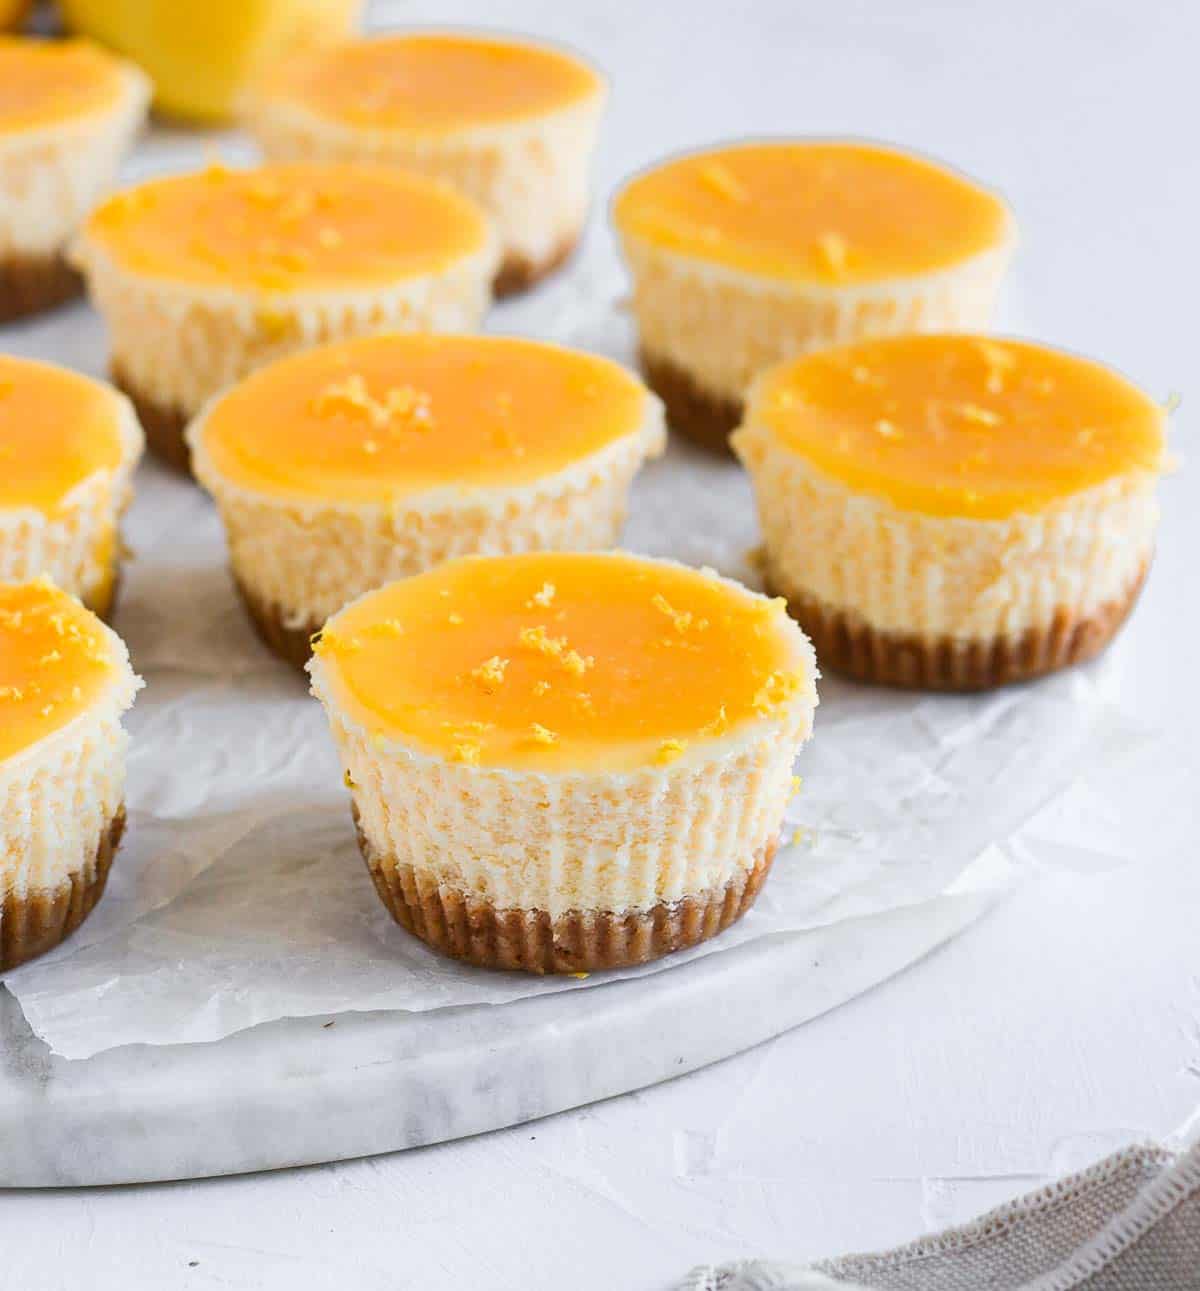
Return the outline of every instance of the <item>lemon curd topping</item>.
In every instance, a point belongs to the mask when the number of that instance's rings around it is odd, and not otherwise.
[[[85,711],[103,691],[112,675],[114,660],[101,622],[77,601],[44,580],[23,584],[0,584],[0,759],[12,756],[60,728]]]
[[[596,94],[603,84],[594,71],[576,58],[544,46],[479,36],[429,33],[374,36],[317,50],[281,64],[266,84],[266,96],[296,102],[320,116],[349,125],[423,134],[444,134],[482,125],[512,122],[562,108]]]
[[[1165,446],[1165,412],[1144,393],[1110,369],[1066,353],[1027,342],[969,335],[911,335],[819,351],[765,373],[753,395],[746,425],[763,425],[783,446],[852,489],[882,496],[905,510],[988,519],[1039,510],[1053,502],[1131,472],[1162,470]]]
[[[82,41],[47,41],[0,35],[0,136],[9,131],[36,129],[108,109],[119,97],[123,84],[121,64],[98,49]]]
[[[49,513],[54,512],[76,487],[100,471],[113,471],[120,465],[124,452],[116,405],[111,392],[95,381],[50,364],[0,355],[0,508],[30,507]]]
[[[559,471],[639,429],[646,417],[646,392],[632,374],[609,360],[534,341],[511,338],[405,334],[362,338],[309,351],[259,370],[214,405],[200,433],[216,470],[229,482],[279,495],[360,502],[383,501],[425,489],[449,486],[462,489],[521,483]]]
[[[635,178],[619,193],[613,212],[619,230],[671,251],[758,275],[834,287],[926,274],[953,266],[1003,244],[1009,236],[1010,218],[1004,204],[994,195],[950,171],[916,156],[863,142],[780,141],[737,145],[670,161]]]
[[[534,553],[522,556],[463,558],[371,593],[332,618],[316,641],[317,664],[342,710],[375,738],[395,740],[452,762],[513,768],[622,771],[671,763],[697,742],[720,738],[740,724],[778,714],[813,683],[782,602],[759,597],[704,572],[623,554]]]
[[[202,171],[147,181],[107,199],[90,217],[85,232],[128,271],[207,285],[242,286],[281,291],[310,287],[371,285],[441,271],[457,260],[485,249],[490,236],[486,219],[474,204],[438,182],[393,167],[362,163],[279,163],[240,171],[213,164]]]

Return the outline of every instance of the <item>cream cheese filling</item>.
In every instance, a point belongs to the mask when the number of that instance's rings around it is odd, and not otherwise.
[[[916,331],[986,330],[1012,250],[1013,238],[970,259],[932,274],[845,286],[800,283],[764,277],[669,251],[637,236],[622,235],[623,250],[633,281],[632,306],[644,355],[673,365],[716,400],[740,402],[754,378],[775,363],[817,348],[877,336]]]
[[[480,897],[499,909],[539,910],[555,919],[574,911],[635,912],[717,890],[748,872],[777,839],[793,783],[793,758],[810,734],[816,702],[816,664],[808,640],[796,634],[808,681],[782,712],[742,724],[720,738],[691,742],[682,757],[666,766],[649,766],[626,773],[546,772],[470,766],[433,757],[398,740],[374,738],[339,707],[328,664],[318,655],[310,665],[313,691],[325,706],[365,837],[375,853],[398,867],[411,867],[419,891],[448,890]]]
[[[0,892],[23,898],[33,893],[58,891],[91,864],[102,836],[123,804],[127,737],[120,720],[142,683],[132,670],[125,644],[110,630],[104,628],[112,659],[112,675],[108,686],[86,710],[61,727],[0,762]]]
[[[522,119],[432,135],[336,122],[288,99],[260,103],[249,122],[268,160],[384,160],[450,183],[485,209],[496,227],[504,256],[538,266],[578,237],[585,220],[590,190],[590,165],[606,94],[600,89],[595,94],[557,110]]]
[[[765,427],[749,424],[734,435],[734,447],[751,474],[764,538],[768,573],[775,590],[784,595],[807,594],[834,609],[848,611],[879,632],[988,641],[1046,627],[1063,611],[1084,616],[1125,597],[1151,560],[1159,513],[1154,472],[1134,471],[1065,498],[1041,510],[988,520],[925,514],[899,508],[885,499],[851,490],[781,445]]]
[[[112,366],[139,397],[189,417],[197,413],[210,396],[276,358],[329,341],[392,330],[445,332],[477,330],[487,309],[499,253],[495,238],[440,272],[359,288],[276,292],[190,284],[129,272],[95,241],[84,236],[75,246],[72,257],[87,277],[89,293],[109,328]]]
[[[0,133],[0,259],[43,259],[62,251],[87,214],[114,181],[121,161],[143,123],[150,98],[149,82],[141,72],[131,67],[123,69],[123,91],[109,107],[80,117],[22,130]]]
[[[459,555],[509,553],[550,548],[592,550],[615,546],[624,522],[630,483],[645,459],[659,455],[665,446],[663,415],[659,401],[647,394],[643,424],[564,469],[523,485],[462,488],[449,486],[407,494],[400,491],[391,505],[330,500],[304,501],[249,489],[224,479],[204,446],[204,416],[188,430],[195,474],[216,499],[226,531],[232,568],[239,581],[263,603],[280,609],[287,627],[315,626],[364,592]]]
[[[28,506],[0,508],[0,582],[23,582],[44,575],[97,611],[104,613],[121,553],[118,530],[122,516],[132,498],[133,474],[144,447],[143,434],[128,399],[113,390],[111,396],[122,447],[121,462],[115,471],[99,470],[75,486],[52,511]]]

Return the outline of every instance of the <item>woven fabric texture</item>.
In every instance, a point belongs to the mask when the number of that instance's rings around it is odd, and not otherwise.
[[[1105,1159],[1086,1170],[993,1210],[968,1224],[888,1252],[828,1260],[807,1268],[760,1261],[697,1268],[678,1288],[683,1291],[939,1291],[1200,1291],[1200,1144],[1179,1156],[1155,1146],[1132,1147]]]

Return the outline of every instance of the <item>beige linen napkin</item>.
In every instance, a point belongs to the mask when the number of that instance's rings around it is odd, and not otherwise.
[[[998,1208],[965,1225],[885,1253],[843,1257],[803,1268],[763,1260],[694,1269],[677,1291],[1077,1291],[1200,1291],[1200,1144],[1181,1155],[1150,1145],[1125,1149],[1086,1170]]]

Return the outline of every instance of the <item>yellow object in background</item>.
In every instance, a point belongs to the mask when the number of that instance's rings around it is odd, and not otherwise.
[[[297,49],[344,37],[357,27],[364,0],[61,0],[60,7],[67,30],[91,37],[139,63],[154,83],[154,108],[188,122],[207,123],[226,121],[236,113],[243,91],[275,60]],[[13,1],[0,0],[0,18]]]
[[[0,0],[0,30],[17,30],[23,26],[31,8],[31,0]]]

